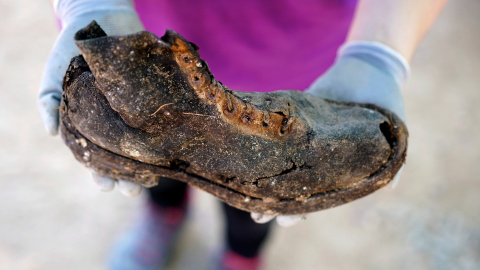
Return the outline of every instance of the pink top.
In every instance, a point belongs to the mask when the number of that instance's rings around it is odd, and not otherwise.
[[[233,90],[265,92],[282,89],[293,89],[302,90],[307,87],[333,63],[338,48],[344,41],[353,16],[356,0],[246,0],[242,1],[186,0],[135,0],[136,8],[145,28],[159,36],[163,35],[166,29],[172,29],[200,47],[200,55],[209,65],[216,78]]]

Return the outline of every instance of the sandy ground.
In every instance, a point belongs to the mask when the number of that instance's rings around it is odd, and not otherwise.
[[[480,26],[479,22],[480,0],[450,1],[434,27],[421,45],[412,63],[413,73],[405,90],[410,138],[409,154],[401,181],[395,189],[386,188],[354,203],[309,215],[307,220],[291,228],[276,228],[265,248],[266,269],[480,269],[480,164],[480,111],[478,107],[480,100]],[[77,163],[58,137],[50,137],[44,130],[37,112],[36,97],[43,67],[56,36],[57,29],[48,1],[0,1],[0,151],[0,269],[105,269],[105,257],[114,238],[126,228],[141,205],[144,198],[128,199],[116,192],[103,193],[96,190],[86,169]],[[222,221],[216,201],[207,194],[195,192],[193,209],[170,269],[210,269],[211,258],[222,248]]]

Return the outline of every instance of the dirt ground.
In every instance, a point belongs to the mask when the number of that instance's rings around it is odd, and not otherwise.
[[[451,1],[433,28],[421,45],[412,63],[412,75],[404,92],[406,102],[410,137],[408,158],[401,180],[395,189],[388,187],[362,199],[343,206],[309,215],[306,220],[291,228],[276,228],[265,248],[265,269],[480,269],[480,124],[480,72],[480,1],[476,0]],[[44,130],[37,112],[36,97],[43,67],[57,34],[57,27],[48,1],[0,1],[0,151],[0,269],[105,269],[105,258],[115,237],[127,227],[145,198],[128,199],[118,192],[104,193],[97,191],[87,170],[77,163],[58,137],[50,137]],[[201,192],[194,192],[194,205],[170,269],[210,269],[212,259],[222,247],[223,234],[222,221],[217,202],[210,196]]]

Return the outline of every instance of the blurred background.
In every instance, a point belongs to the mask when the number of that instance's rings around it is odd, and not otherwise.
[[[309,215],[306,220],[291,228],[276,227],[265,249],[266,269],[480,269],[480,120],[480,1],[476,0],[449,1],[440,17],[419,48],[412,63],[412,75],[404,92],[410,133],[408,158],[401,180],[393,190],[391,186],[350,204]],[[51,137],[45,132],[37,111],[36,100],[43,67],[56,37],[58,28],[48,1],[23,0],[24,1],[0,1],[0,152],[0,269],[105,269],[105,258],[115,237],[128,227],[143,201],[143,197],[132,199],[124,197],[117,191],[106,193],[97,191],[87,170],[77,163],[59,137]],[[195,190],[192,209],[175,256],[170,266],[175,269],[209,269],[213,258],[222,247],[223,233],[222,220],[217,202],[210,196]]]

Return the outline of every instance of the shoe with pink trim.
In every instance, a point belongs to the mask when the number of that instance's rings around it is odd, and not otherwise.
[[[108,263],[108,269],[117,270],[152,270],[163,269],[168,260],[173,247],[178,237],[181,226],[184,222],[186,214],[186,203],[178,207],[162,207],[148,201],[140,216],[132,228],[125,233],[117,242],[114,246],[110,255]]]
[[[223,254],[220,260],[218,270],[259,270],[261,265],[261,260],[260,256],[256,256],[251,258],[245,257],[233,251],[227,250]]]

